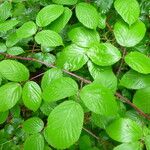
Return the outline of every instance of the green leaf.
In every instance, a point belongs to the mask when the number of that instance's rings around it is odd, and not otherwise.
[[[98,25],[99,20],[99,16],[97,11],[95,7],[90,4],[88,4],[83,2],[81,3],[80,3],[76,5],[76,10],[75,8],[76,15],[78,19],[82,24],[88,28],[92,29],[96,29],[96,28]]]
[[[130,52],[127,56],[126,54],[125,61],[133,70],[134,70],[140,73],[145,74],[149,74],[150,72],[150,58],[149,58],[145,55],[139,52]]]
[[[29,70],[22,64],[21,63],[14,60],[4,60],[0,62],[0,74],[8,80],[12,81],[17,82],[25,81],[29,79]]]
[[[106,129],[107,134],[113,139],[120,142],[133,142],[138,140],[143,137],[141,136],[143,135],[141,126],[140,126],[135,122],[129,119],[123,118],[119,118],[121,119],[118,119],[111,123]]]
[[[72,12],[69,8],[65,7],[64,10],[63,14],[49,25],[48,28],[49,29],[59,33],[66,25],[70,19],[72,15]]]
[[[42,31],[37,33],[35,37],[35,41],[39,44],[43,45],[41,46],[50,47],[54,47],[58,46],[63,45],[62,39],[60,35],[54,31],[50,30],[44,30]]]
[[[34,134],[39,132],[43,129],[44,125],[43,121],[39,118],[37,117],[33,117],[28,119],[23,123],[23,129],[24,129],[26,133],[30,134]]]
[[[150,135],[147,135],[144,140],[146,147],[147,150],[150,150]]]
[[[137,141],[137,142],[128,143],[124,143],[114,148],[113,150],[142,150],[143,148],[141,147],[143,147],[141,143]]]
[[[24,144],[24,150],[30,150],[28,149],[33,150],[43,150],[44,148],[44,139],[42,135],[38,133],[35,134],[28,137],[27,138]]]
[[[70,44],[72,45],[67,46],[63,51],[59,53],[56,61],[56,65],[61,68],[65,68],[63,69],[74,71],[79,69],[83,67],[84,63],[85,65],[88,60],[88,57],[86,55],[86,49],[78,46],[74,44]]]
[[[114,94],[117,88],[117,78],[113,72],[111,68],[112,67],[101,67],[94,64],[90,61],[88,63],[88,68],[91,75],[96,82],[101,84],[105,87],[109,89],[110,89]]]
[[[25,23],[18,29],[17,28],[16,34],[17,32],[17,36],[19,39],[26,38],[27,38],[35,34],[37,30],[37,26],[36,25],[33,21],[29,21]]]
[[[120,60],[121,56],[121,54],[119,50],[111,44],[109,43],[93,43],[87,52],[87,54],[92,61],[96,64],[102,66],[108,66],[112,65]]]
[[[64,7],[60,5],[50,4],[52,5],[49,5],[40,10],[40,11],[37,15],[36,20],[36,24],[41,27],[47,26],[48,25],[55,20],[63,13],[64,9]]]
[[[63,77],[56,79],[52,81],[49,85],[47,85],[46,89],[43,90],[43,99],[48,102],[57,101],[65,98],[68,97],[75,95],[78,91],[78,86],[76,82],[71,78],[67,77]]]
[[[57,78],[63,77],[63,73],[62,73],[61,69],[55,68],[51,68],[53,69],[50,69],[44,73],[43,78],[42,76],[41,86],[43,90],[54,80],[59,79]]]
[[[122,0],[115,0],[114,6],[116,10],[124,20],[126,22],[130,25],[134,23],[138,20],[140,13],[140,7],[137,1],[135,0],[124,0],[126,1]]]
[[[99,13],[99,19],[98,28],[103,29],[106,27],[106,16],[103,14]]]
[[[92,83],[83,87],[80,93],[80,96],[86,107],[93,112],[97,114],[105,115],[106,116],[110,115],[114,115],[116,114],[118,110],[116,100],[115,102],[115,98],[113,94],[109,89],[104,87],[100,84],[93,82],[95,83]]]
[[[100,37],[97,31],[96,31],[89,29],[88,29],[84,27],[75,27],[77,28],[73,28],[68,34],[69,37],[72,42],[73,42],[79,46],[84,47],[90,47],[91,43],[100,42]]]
[[[6,52],[7,48],[5,44],[0,42],[0,52]]]
[[[132,47],[136,45],[142,40],[145,35],[146,29],[145,25],[142,21],[138,21],[134,23],[134,24],[129,27],[126,23],[122,21],[118,21],[118,23],[117,21],[114,27],[114,34],[118,44],[120,44],[122,46],[128,47]]]
[[[9,111],[4,111],[6,112],[0,112],[0,124],[3,124],[6,120],[9,114]]]
[[[65,5],[72,5],[76,4],[78,0],[51,0],[55,3]]]
[[[24,105],[31,110],[35,111],[40,107],[42,100],[42,96],[41,98],[42,92],[41,94],[41,89],[37,83],[33,81],[29,81],[27,82],[26,82],[23,88],[23,90],[22,97]]]
[[[9,30],[13,29],[13,27],[17,25],[19,22],[18,20],[7,20],[7,21],[0,23],[0,32],[5,32]]]
[[[48,118],[48,125],[45,129],[44,134],[46,141],[52,146],[58,149],[65,149],[69,147],[75,143],[78,140],[81,133],[82,128],[83,124],[84,115],[82,107],[77,103],[71,100],[70,101],[66,101],[62,103],[56,107],[54,109],[50,114]]]
[[[140,89],[150,86],[150,75],[147,75],[141,74],[133,70],[130,70],[126,73],[125,73],[121,79],[120,84],[121,85],[129,89]]]
[[[3,112],[8,110],[12,108],[18,101],[21,97],[22,92],[22,88],[21,88],[20,84],[11,82],[9,83],[8,83],[0,87],[0,95],[1,99],[0,108],[0,112]]]
[[[11,55],[19,55],[25,52],[24,51],[21,47],[12,47],[7,49],[7,53]]]

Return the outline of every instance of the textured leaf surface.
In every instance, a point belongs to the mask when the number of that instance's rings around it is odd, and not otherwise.
[[[104,87],[100,84],[96,83],[92,83],[88,85],[87,85],[81,89],[80,96],[86,107],[93,112],[97,114],[106,115],[113,115],[117,113],[118,107],[117,109],[117,104],[113,95],[111,91],[108,89]],[[110,106],[112,107],[109,107]]]
[[[29,70],[22,64],[21,63],[14,60],[4,60],[0,62],[0,74],[7,79],[11,81],[18,82],[25,81],[29,79]]]
[[[51,0],[55,3],[65,5],[72,5],[76,4],[78,0]]]
[[[111,138],[117,141],[122,142],[133,142],[138,140],[142,137],[143,133],[142,132],[142,128],[135,122],[129,119],[121,118],[119,119],[118,119],[111,123],[106,129],[106,131]]]
[[[64,98],[72,96],[76,94],[78,90],[78,86],[76,82],[72,79],[68,77],[62,77],[60,78],[59,78],[53,81],[48,85],[47,86],[45,90],[44,88],[43,95],[43,99],[48,102],[60,100]]]
[[[24,53],[24,50],[20,47],[12,47],[7,49],[7,53],[11,55],[18,55]]]
[[[90,4],[88,4],[83,2],[81,3],[80,3],[76,5],[76,9],[75,12],[76,10],[76,15],[78,19],[82,24],[88,28],[92,29],[96,29],[96,28],[98,25],[99,20],[99,16],[97,11],[95,7]]]
[[[145,55],[139,52],[130,52],[127,56],[126,54],[125,61],[133,70],[134,70],[140,73],[145,74],[149,74],[150,72],[150,58],[149,58]]]
[[[73,101],[66,101],[54,108],[54,109],[50,114],[48,118],[48,125],[45,129],[44,134],[46,140],[49,144],[58,149],[63,149],[67,148],[73,144],[78,140],[81,133],[83,122],[84,115],[82,107],[77,103]]]
[[[134,24],[129,27],[126,23],[122,21],[119,21],[115,24],[114,29],[114,34],[116,39],[119,45],[120,44],[122,46],[128,47],[132,47],[138,44],[143,38],[145,36],[146,28],[144,23],[140,21],[135,22]]]

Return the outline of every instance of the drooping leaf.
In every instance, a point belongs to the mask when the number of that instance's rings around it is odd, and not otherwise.
[[[87,85],[81,89],[80,96],[86,107],[93,112],[97,114],[109,116],[107,115],[114,115],[116,114],[118,110],[116,100],[115,102],[115,98],[112,92],[107,88],[106,88],[100,84],[96,83],[92,83],[88,85]]]
[[[24,53],[24,50],[20,47],[12,47],[7,49],[7,53],[11,55],[18,55]]]
[[[146,29],[145,25],[142,21],[138,21],[133,24],[134,25],[128,26],[125,22],[121,21],[118,21],[114,26],[114,34],[116,39],[119,45],[120,44],[122,46],[128,47],[132,47],[136,45],[142,40],[145,35]]]
[[[150,86],[150,75],[145,75],[137,72],[133,70],[129,70],[126,74],[125,73],[121,79],[120,84],[121,85],[127,88],[132,89],[140,89]]]
[[[76,4],[78,0],[51,0],[55,3],[65,5],[72,5]]]
[[[131,142],[138,141],[141,137],[142,139],[143,134],[142,127],[140,126],[135,122],[127,118],[122,118],[118,119],[112,122],[106,129],[107,134],[113,139],[120,142]]]
[[[138,20],[140,13],[140,6],[137,1],[138,0],[124,0],[126,1],[122,0],[115,0],[114,6],[117,11],[121,16],[124,20],[126,22],[130,25],[134,23]]]
[[[130,52],[127,56],[126,54],[125,61],[133,70],[134,70],[140,73],[145,74],[149,74],[150,72],[150,58],[149,58],[145,55],[139,52]]]
[[[82,24],[88,28],[92,29],[96,29],[96,28],[98,25],[99,20],[99,16],[97,11],[95,7],[90,4],[88,4],[83,2],[76,5],[76,7],[75,12],[76,10],[76,15],[78,19]]]
[[[55,80],[54,80],[48,85],[47,86],[44,90],[43,93],[43,99],[48,102],[57,101],[62,99],[68,97],[72,96],[76,94],[78,90],[78,86],[76,82],[72,79],[68,77],[63,77],[59,78]]]
[[[0,101],[1,99],[0,106],[0,112],[3,112],[8,110],[14,106],[21,97],[22,91],[21,85],[17,83],[9,82],[11,83],[8,83],[0,87]]]
[[[4,111],[6,112],[0,112],[0,124],[4,123],[6,121],[9,114],[9,111]]]
[[[24,105],[31,110],[35,111],[40,107],[42,99],[42,96],[41,89],[37,83],[33,81],[30,81],[26,82],[23,88],[23,90],[22,97]]]
[[[115,63],[120,60],[121,56],[121,54],[119,50],[111,44],[109,43],[94,43],[90,45],[92,46],[88,49],[87,54],[94,63],[100,66],[110,66],[114,64]]]
[[[29,70],[22,64],[21,63],[14,60],[4,60],[0,62],[0,74],[7,79],[11,81],[18,82],[25,81],[29,79]]]
[[[90,47],[91,43],[100,42],[100,37],[97,31],[96,31],[89,29],[88,29],[84,27],[75,27],[77,28],[73,28],[68,34],[69,37],[72,41],[73,42],[79,46],[84,47]]]
[[[44,125],[43,121],[39,118],[37,117],[33,117],[28,119],[23,123],[23,129],[24,129],[26,133],[30,134],[34,134],[39,132],[43,129]]]
[[[66,101],[62,103],[56,107],[54,109],[50,114],[48,118],[48,125],[45,129],[44,134],[46,141],[52,146],[58,149],[65,149],[69,147],[75,143],[78,140],[81,133],[83,122],[84,115],[82,107],[77,103],[71,100],[70,101]]]
[[[52,5],[49,5],[40,10],[40,11],[37,15],[36,19],[36,23],[39,27],[43,27],[48,25],[55,20],[63,13],[64,9],[64,7],[60,5],[50,4]]]
[[[54,47],[58,46],[63,45],[62,39],[60,35],[54,31],[50,30],[43,30],[39,32],[38,32],[35,37],[35,41],[39,44],[43,45],[41,46],[50,47]]]
[[[86,63],[88,60],[88,58],[85,53],[86,51],[86,49],[78,46],[76,44],[72,44],[68,46],[61,52],[60,52],[57,58],[56,63],[58,67],[63,68],[67,70],[69,70],[74,71],[79,69],[82,68],[85,63],[86,65]]]
[[[44,139],[42,135],[38,133],[28,136],[24,144],[24,150],[30,150],[28,149],[33,150],[43,150],[44,148]]]

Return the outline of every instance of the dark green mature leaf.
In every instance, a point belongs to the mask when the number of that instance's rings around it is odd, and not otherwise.
[[[55,80],[54,80],[48,85],[47,86],[45,90],[44,88],[43,95],[43,99],[48,102],[57,101],[65,98],[68,97],[72,96],[76,94],[78,90],[78,86],[76,82],[72,79],[68,77],[62,77],[60,78],[59,78]]]
[[[129,119],[123,118],[119,118],[121,119],[118,119],[111,123],[106,129],[107,134],[113,139],[120,142],[132,142],[137,141],[142,138],[143,134],[142,127],[140,126],[135,122]]]
[[[18,82],[25,81],[29,79],[29,70],[22,64],[21,63],[14,60],[4,60],[0,62],[0,74],[7,79],[11,81]]]
[[[6,111],[14,106],[21,97],[22,91],[21,85],[17,83],[9,82],[11,83],[8,83],[0,87],[0,97],[1,101],[0,106],[0,112],[2,112]]]
[[[40,107],[42,99],[42,96],[41,89],[37,83],[33,81],[29,81],[27,82],[26,82],[23,88],[22,98],[23,100],[24,105],[28,108],[34,111],[35,111]]]
[[[121,85],[127,88],[132,89],[140,89],[150,86],[150,75],[147,75],[141,74],[133,70],[128,71],[126,74],[124,74],[120,82],[120,86]]]
[[[39,118],[37,117],[33,117],[28,119],[23,123],[23,129],[24,129],[26,133],[30,134],[34,134],[39,132],[43,129],[44,125],[43,121]]]
[[[36,24],[32,21],[31,21],[24,23],[18,30],[17,28],[16,34],[17,32],[17,36],[19,39],[26,38],[27,38],[35,34],[37,30]]]
[[[63,14],[57,19],[51,23],[48,27],[48,29],[58,32],[60,32],[65,26],[68,22],[72,15],[72,11],[67,7],[65,7],[64,10]]]
[[[6,121],[9,114],[9,111],[4,111],[6,112],[0,112],[0,124],[4,123]]]
[[[133,99],[133,103],[139,108],[146,113],[150,113],[150,99],[149,101],[150,97],[150,87],[146,87],[148,88],[141,89],[137,91],[136,92]]]
[[[115,98],[113,94],[109,89],[104,87],[100,84],[96,83],[92,83],[88,85],[87,85],[81,89],[80,96],[86,107],[93,112],[97,114],[106,115],[114,115],[116,114],[118,110],[116,100],[115,102]]]
[[[82,24],[88,28],[92,29],[96,29],[96,28],[98,25],[99,20],[99,16],[97,11],[95,7],[90,4],[88,4],[83,2],[81,3],[80,3],[76,5],[76,9],[75,12],[76,10],[76,15],[78,19]]]
[[[97,31],[96,31],[89,29],[88,29],[84,27],[75,27],[77,28],[73,28],[68,34],[69,38],[76,44],[79,46],[84,47],[90,47],[91,43],[100,42],[100,37]]]
[[[24,144],[24,150],[30,150],[28,149],[33,150],[44,150],[44,139],[42,135],[38,133],[37,133],[35,134],[34,134],[28,137],[27,138]]]
[[[65,5],[72,5],[76,4],[78,0],[51,0],[55,3]]]
[[[73,144],[78,140],[81,133],[83,123],[84,115],[82,107],[77,103],[71,100],[70,101],[66,101],[62,103],[56,107],[54,109],[50,114],[48,118],[48,125],[45,129],[44,134],[46,140],[49,144],[58,149],[65,149],[69,147]]]
[[[114,6],[117,11],[121,16],[124,20],[126,22],[130,25],[134,23],[138,20],[140,13],[140,6],[137,1],[138,0],[115,0]]]
[[[146,29],[145,25],[142,21],[138,21],[133,24],[134,25],[128,26],[125,22],[121,21],[120,21],[116,22],[116,23],[114,27],[114,34],[116,39],[119,45],[120,44],[122,46],[128,47],[132,47],[139,43],[143,38],[145,35]]]
[[[121,54],[119,50],[111,44],[109,43],[93,43],[87,52],[87,54],[94,63],[101,66],[108,66],[112,65],[118,61],[120,60],[121,56]]]
[[[64,7],[60,5],[50,4],[52,5],[49,5],[40,10],[40,11],[37,15],[36,20],[36,24],[41,27],[47,26],[48,25],[55,20],[63,13],[64,9]]]
[[[54,31],[50,30],[42,30],[42,31],[37,33],[35,37],[35,41],[39,44],[43,45],[41,46],[50,47],[54,47],[58,46],[63,45],[62,39],[60,35]]]
[[[149,58],[145,55],[139,52],[130,52],[127,56],[126,54],[125,61],[133,70],[134,70],[140,73],[145,74],[149,74],[150,72],[150,58]]]
[[[79,69],[83,67],[84,63],[85,65],[88,60],[88,57],[86,55],[86,49],[78,46],[76,44],[72,44],[68,46],[63,50],[63,51],[59,53],[56,61],[57,66],[65,69],[68,70],[74,71]]]

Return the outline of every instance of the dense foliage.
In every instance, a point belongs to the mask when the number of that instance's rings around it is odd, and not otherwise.
[[[0,150],[45,150],[58,149],[81,150],[150,150],[150,57],[149,59],[150,51],[150,0],[59,0],[1,0],[0,3],[0,129]]]

